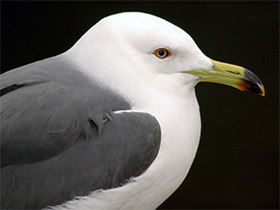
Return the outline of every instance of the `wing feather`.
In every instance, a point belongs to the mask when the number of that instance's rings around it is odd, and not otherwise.
[[[117,113],[113,111],[130,109],[130,105],[117,95],[90,82],[69,65],[56,58],[52,58],[1,75],[1,88],[6,90],[1,98],[1,208],[41,208],[51,205],[58,205],[77,196],[87,195],[91,192],[100,189],[108,189],[120,186],[132,177],[139,176],[149,167],[157,155],[160,144],[160,127],[156,119],[148,113],[132,112]]]

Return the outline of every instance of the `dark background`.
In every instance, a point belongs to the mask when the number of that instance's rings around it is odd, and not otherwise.
[[[68,49],[92,26],[100,19],[111,14],[126,11],[141,11],[159,16],[172,22],[187,31],[194,39],[202,51],[208,56],[214,59],[241,65],[249,69],[258,75],[264,83],[266,94],[264,98],[254,94],[241,92],[232,88],[216,84],[202,83],[197,86],[197,95],[201,110],[202,124],[202,133],[200,146],[191,169],[186,179],[179,189],[165,202],[159,208],[163,209],[186,208],[198,209],[203,208],[251,208],[266,209],[279,207],[279,38],[279,1],[240,2],[142,2],[1,2],[1,71],[3,72],[22,65],[62,53]]]

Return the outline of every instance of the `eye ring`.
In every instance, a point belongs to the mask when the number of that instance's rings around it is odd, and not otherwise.
[[[153,53],[154,55],[160,59],[164,59],[171,56],[173,54],[170,52],[171,51],[165,48],[160,48],[156,49]]]

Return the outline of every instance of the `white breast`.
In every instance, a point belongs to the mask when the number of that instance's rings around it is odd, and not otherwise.
[[[200,135],[200,120],[199,109],[193,89],[183,91],[185,97],[162,96],[160,101],[154,101],[151,106],[144,104],[133,107],[133,109],[151,113],[157,118],[161,126],[162,134],[162,141],[158,156],[149,168],[141,176],[131,179],[129,183],[121,187],[92,193],[88,196],[79,198],[78,200],[70,201],[53,209],[131,209],[155,209],[165,200],[178,188],[185,178],[192,164],[198,146]]]

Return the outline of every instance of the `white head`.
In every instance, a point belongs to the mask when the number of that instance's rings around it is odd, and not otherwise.
[[[105,81],[114,89],[119,89],[120,92],[128,92],[132,89],[131,98],[134,93],[135,88],[154,85],[163,91],[169,91],[176,92],[179,88],[188,87],[192,90],[199,79],[202,81],[207,81],[225,84],[241,89],[238,85],[241,78],[235,75],[244,75],[244,68],[236,68],[232,66],[228,69],[229,65],[223,66],[219,65],[217,70],[215,61],[211,60],[202,53],[193,40],[186,32],[169,22],[153,15],[137,12],[127,12],[109,16],[101,20],[94,26],[71,48],[69,52],[73,52],[73,57],[87,74],[101,81]],[[217,76],[217,71],[224,73]],[[200,70],[205,70],[202,74]]]
[[[78,48],[82,61],[86,58],[93,63],[96,59],[94,66],[98,63],[110,63],[113,65],[108,69],[110,74],[114,71],[124,71],[126,70],[141,73],[163,74],[176,73],[181,73],[189,70],[211,68],[213,65],[209,59],[202,53],[193,40],[187,33],[178,27],[156,16],[138,12],[127,12],[109,16],[101,20],[93,27],[78,41],[74,47]],[[163,55],[167,52],[170,54],[165,57],[161,58],[157,54]],[[196,79],[191,74],[187,76]],[[187,74],[182,74],[185,78]],[[95,66],[94,70],[97,71]]]
[[[130,55],[135,55],[137,60],[153,65],[152,69],[157,71],[159,73],[173,73],[186,71],[203,67],[212,67],[213,64],[210,61],[199,49],[191,37],[183,30],[167,21],[155,16],[143,13],[129,12],[131,13],[123,13],[107,17],[100,22],[108,32],[111,40],[112,33],[114,37],[114,41],[119,43]],[[165,58],[160,58],[155,56],[154,52],[161,48],[170,51],[170,55]]]

